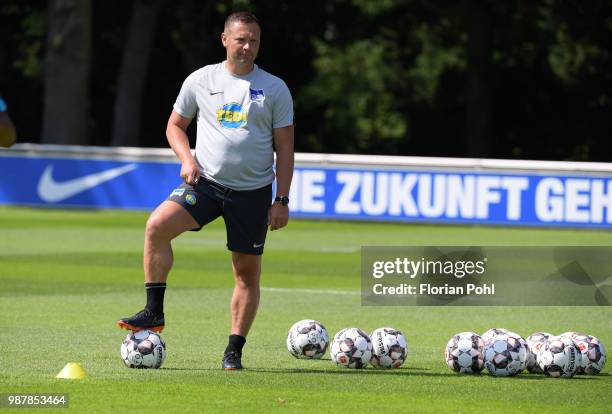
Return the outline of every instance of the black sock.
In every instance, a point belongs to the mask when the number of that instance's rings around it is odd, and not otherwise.
[[[229,352],[235,352],[239,354],[243,353],[242,352],[242,349],[246,341],[246,338],[242,336],[238,335],[230,335],[227,347],[225,351],[226,355]]]
[[[159,315],[163,314],[163,307],[164,295],[166,287],[166,283],[145,283],[145,285],[147,296],[147,303],[145,307],[147,309],[154,313]]]

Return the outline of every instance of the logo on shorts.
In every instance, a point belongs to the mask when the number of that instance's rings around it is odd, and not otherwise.
[[[183,188],[176,188],[178,189],[174,189],[171,194],[171,198],[173,196],[177,196],[179,197],[183,195],[185,191],[185,189]]]
[[[185,200],[187,204],[192,205],[192,206],[196,204],[196,198],[195,196],[191,194],[187,194],[185,197]]]
[[[248,112],[243,109],[242,105],[235,103],[224,104],[223,108],[216,111],[218,121],[223,127],[228,128],[234,129],[239,128],[243,126],[247,123]]]

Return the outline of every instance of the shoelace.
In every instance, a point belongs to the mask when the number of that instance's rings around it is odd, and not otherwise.
[[[153,312],[148,309],[144,308],[146,309],[141,310],[136,316],[153,317],[156,321],[164,316],[154,314]]]
[[[225,355],[225,360],[231,362],[237,362],[241,357],[242,356],[235,352],[229,352],[229,353]]]
[[[145,316],[149,314],[149,311],[146,309],[144,309],[140,311],[135,315],[133,316],[136,317]]]

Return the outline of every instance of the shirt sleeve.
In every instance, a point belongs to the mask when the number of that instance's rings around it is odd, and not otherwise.
[[[281,81],[281,85],[277,96],[273,105],[273,128],[281,128],[293,125],[294,121],[293,100],[290,92],[286,84]]]
[[[197,83],[196,78],[196,74],[194,72],[185,79],[175,103],[174,103],[173,107],[176,112],[183,117],[188,118],[194,118],[198,108],[197,105],[195,87]]]

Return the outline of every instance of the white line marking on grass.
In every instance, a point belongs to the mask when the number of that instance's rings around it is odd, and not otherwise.
[[[308,249],[312,251],[322,252],[329,253],[327,252],[335,253],[333,252],[342,253],[352,253],[360,251],[360,247],[320,247],[322,248],[318,248]]]
[[[316,289],[294,288],[283,288],[265,287],[261,287],[262,291],[272,292],[293,293],[302,293],[325,294],[333,295],[352,296],[356,296],[360,295],[360,291],[352,291],[332,290]]]

